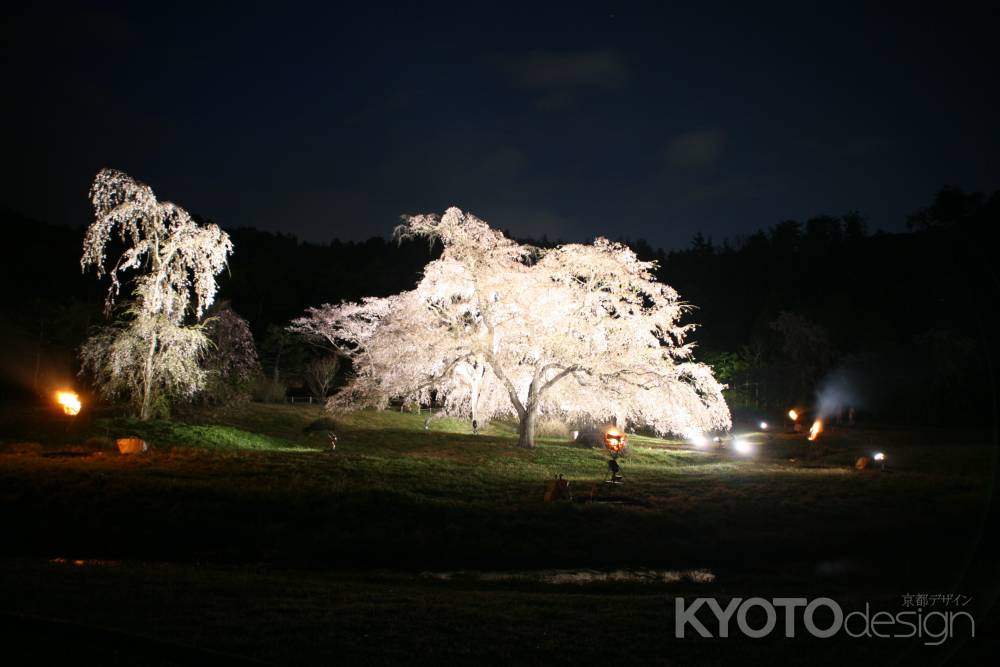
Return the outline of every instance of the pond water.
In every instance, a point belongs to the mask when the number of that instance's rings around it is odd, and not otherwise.
[[[710,583],[716,579],[714,573],[706,569],[678,570],[648,569],[622,569],[607,571],[579,568],[577,569],[559,569],[508,571],[488,571],[466,570],[434,572],[425,572],[420,575],[425,578],[443,580],[466,580],[490,582],[512,582],[579,585],[602,583],[641,583],[656,584],[685,582],[694,583]]]

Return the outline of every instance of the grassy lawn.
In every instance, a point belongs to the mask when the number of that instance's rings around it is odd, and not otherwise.
[[[752,457],[693,450],[677,442],[634,436],[620,488],[603,485],[606,455],[555,436],[542,438],[536,450],[518,449],[511,425],[497,424],[475,437],[464,422],[436,418],[424,429],[426,413],[364,412],[336,418],[337,450],[330,452],[326,434],[306,429],[325,414],[315,406],[250,405],[180,422],[139,423],[110,419],[68,425],[56,419],[8,418],[0,432],[0,512],[5,532],[0,569],[5,596],[0,611],[18,613],[19,635],[50,632],[53,618],[69,621],[62,633],[119,632],[123,647],[167,641],[162,657],[188,661],[187,651],[208,650],[278,662],[315,662],[315,658],[400,662],[410,657],[529,661],[543,653],[556,663],[598,659],[609,651],[626,663],[656,659],[662,650],[682,663],[740,657],[794,656],[783,643],[673,641],[672,595],[839,595],[838,599],[896,605],[903,592],[980,592],[961,577],[981,536],[996,463],[993,448],[943,432],[884,430],[831,431],[811,451],[800,437],[754,432]],[[473,576],[441,580],[425,572],[540,568],[708,570],[715,579],[704,583],[550,585],[536,582],[498,582]],[[860,650],[885,657],[904,646],[862,643],[822,652],[823,661],[837,662]],[[542,502],[547,481],[560,473],[570,480],[575,502]],[[892,472],[854,471],[852,462],[877,449],[889,453]],[[134,434],[152,444],[144,456],[119,456],[109,439]]]

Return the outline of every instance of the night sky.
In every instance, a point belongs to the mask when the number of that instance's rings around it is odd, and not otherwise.
[[[871,8],[759,5],[737,9],[700,4],[684,9],[627,4],[486,3],[372,8],[365,3],[327,7],[153,3],[28,6],[4,20],[4,168],[0,205],[45,222],[80,225],[91,221],[86,189],[98,168],[113,166],[151,184],[158,194],[226,227],[253,226],[319,241],[388,235],[402,213],[433,212],[455,204],[517,234],[574,240],[603,236],[646,239],[666,248],[684,247],[698,230],[719,240],[790,219],[860,210],[872,228],[901,229],[905,215],[925,204],[947,183],[978,191],[1000,188],[996,23],[988,12],[951,3],[915,15],[912,8],[871,15]]]

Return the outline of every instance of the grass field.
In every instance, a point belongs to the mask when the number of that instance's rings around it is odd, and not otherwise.
[[[70,645],[118,645],[124,661],[156,644],[163,662],[245,657],[281,663],[439,660],[589,662],[608,654],[620,662],[675,661],[700,664],[739,657],[773,661],[793,660],[810,642],[673,640],[673,596],[833,596],[841,602],[898,607],[901,594],[963,592],[983,604],[990,593],[982,580],[965,578],[983,531],[996,468],[995,449],[974,437],[940,431],[832,430],[810,449],[798,435],[752,433],[752,457],[693,450],[681,443],[635,436],[623,465],[624,486],[603,485],[606,455],[553,435],[533,450],[518,449],[510,425],[494,425],[476,437],[463,422],[435,418],[424,431],[425,414],[366,412],[336,418],[337,449],[330,452],[326,433],[305,430],[324,414],[316,407],[253,404],[179,422],[140,423],[109,419],[74,424],[24,411],[5,417],[0,448],[0,496],[5,537],[0,571],[6,611],[21,639],[56,631]],[[697,582],[554,584],[533,580],[531,572],[553,568],[607,571],[649,569],[710,572]],[[814,661],[836,663],[861,655],[886,659],[913,649],[933,658],[957,646],[934,649],[896,642],[822,643]],[[574,502],[542,502],[547,481],[560,474],[571,480]],[[892,472],[854,471],[852,462],[877,449],[889,453]],[[112,438],[139,435],[152,445],[143,456],[119,456]],[[526,572],[517,581],[497,580],[497,571]]]

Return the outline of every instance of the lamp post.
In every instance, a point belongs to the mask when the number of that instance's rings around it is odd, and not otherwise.
[[[611,454],[611,458],[608,462],[608,468],[610,475],[609,483],[616,484],[622,482],[622,476],[620,473],[620,467],[617,462],[617,458],[626,445],[627,441],[626,434],[614,427],[612,427],[605,432],[604,439],[604,444],[606,448]]]

